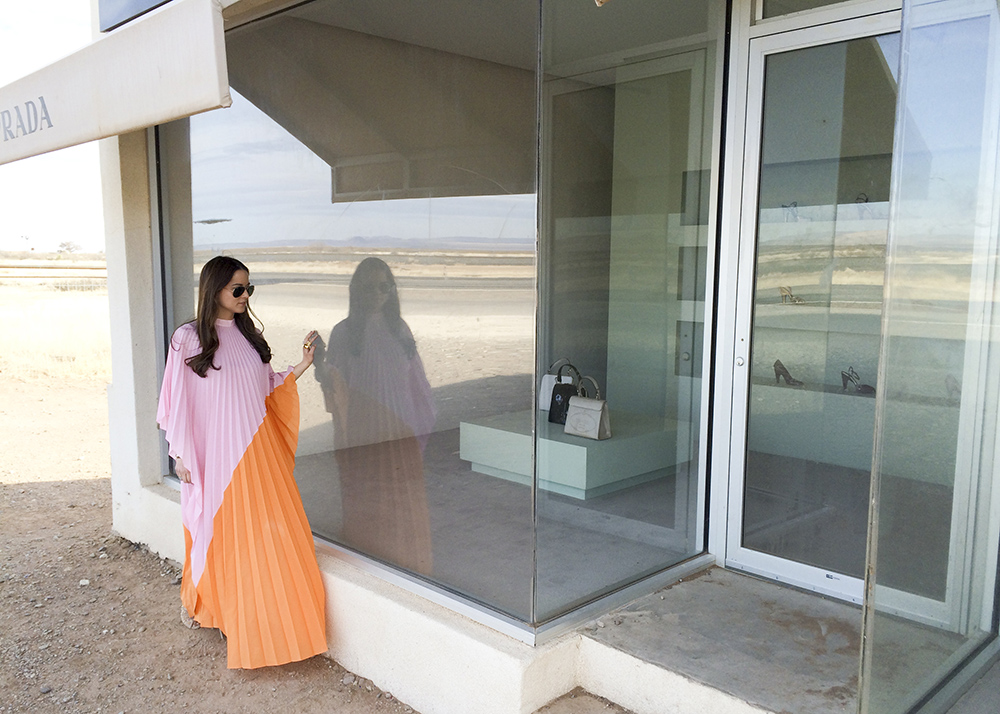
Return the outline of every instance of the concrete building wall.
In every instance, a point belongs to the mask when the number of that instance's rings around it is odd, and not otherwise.
[[[154,288],[153,229],[150,196],[147,131],[143,130],[101,141],[101,156],[112,352],[112,383],[108,389],[112,469],[113,529],[133,542],[146,543],[154,552],[179,561],[183,561],[183,538],[180,523],[179,493],[162,484],[162,439],[155,422],[159,384],[157,354],[158,329],[154,302],[158,297]]]

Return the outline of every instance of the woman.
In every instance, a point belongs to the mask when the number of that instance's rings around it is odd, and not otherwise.
[[[334,421],[334,441],[343,505],[343,537],[346,543],[369,554],[428,575],[432,570],[431,541],[422,455],[436,418],[431,390],[410,329],[400,315],[400,306],[395,281],[387,263],[371,256],[358,264],[349,286],[349,316],[332,329],[325,359],[320,360],[316,373]]]
[[[221,255],[207,262],[200,274],[197,319],[178,328],[171,339],[156,420],[164,430],[180,481],[186,557],[181,582],[182,605],[198,625],[218,628],[227,636],[229,668],[253,668],[301,660],[326,651],[324,606],[325,595],[316,560],[312,536],[292,474],[298,434],[299,410],[296,381],[313,361],[315,332],[306,337],[300,363],[277,375],[270,366],[271,350],[249,315],[248,300],[253,291],[246,265],[235,259]]]

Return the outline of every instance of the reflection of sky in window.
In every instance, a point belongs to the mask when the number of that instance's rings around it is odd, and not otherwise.
[[[905,109],[902,142],[896,145],[903,150],[893,169],[899,171],[901,220],[920,218],[941,224],[958,222],[972,226],[978,196],[982,149],[986,90],[998,79],[988,65],[990,54],[990,26],[996,18],[981,17],[913,27],[904,56]],[[999,117],[987,117],[995,122]]]
[[[898,83],[900,50],[901,38],[900,33],[892,33],[884,35],[877,36],[876,40],[888,68],[894,80]]]
[[[233,105],[228,109],[211,112],[191,118],[192,190],[195,247],[307,244],[321,242],[337,245],[362,243],[373,246],[409,245],[415,248],[532,249],[535,238],[535,195],[486,196],[331,203],[331,168],[299,141],[233,90]]]

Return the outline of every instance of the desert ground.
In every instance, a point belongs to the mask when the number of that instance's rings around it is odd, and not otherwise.
[[[225,644],[216,630],[184,628],[179,619],[179,566],[117,536],[112,530],[106,385],[111,381],[107,291],[100,279],[50,281],[41,276],[22,281],[0,275],[0,634],[0,712],[257,712],[266,711],[362,714],[415,711],[406,703],[322,656],[299,663],[254,671],[228,670],[225,665]],[[625,711],[579,690],[542,709],[548,714],[590,714]],[[457,350],[454,342],[444,339],[427,349],[431,354]],[[440,364],[469,364],[467,358],[457,356]]]

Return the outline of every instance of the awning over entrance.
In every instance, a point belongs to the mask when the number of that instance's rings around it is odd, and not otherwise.
[[[76,53],[0,89],[0,164],[158,124],[230,104],[220,0],[177,0],[107,35]]]

